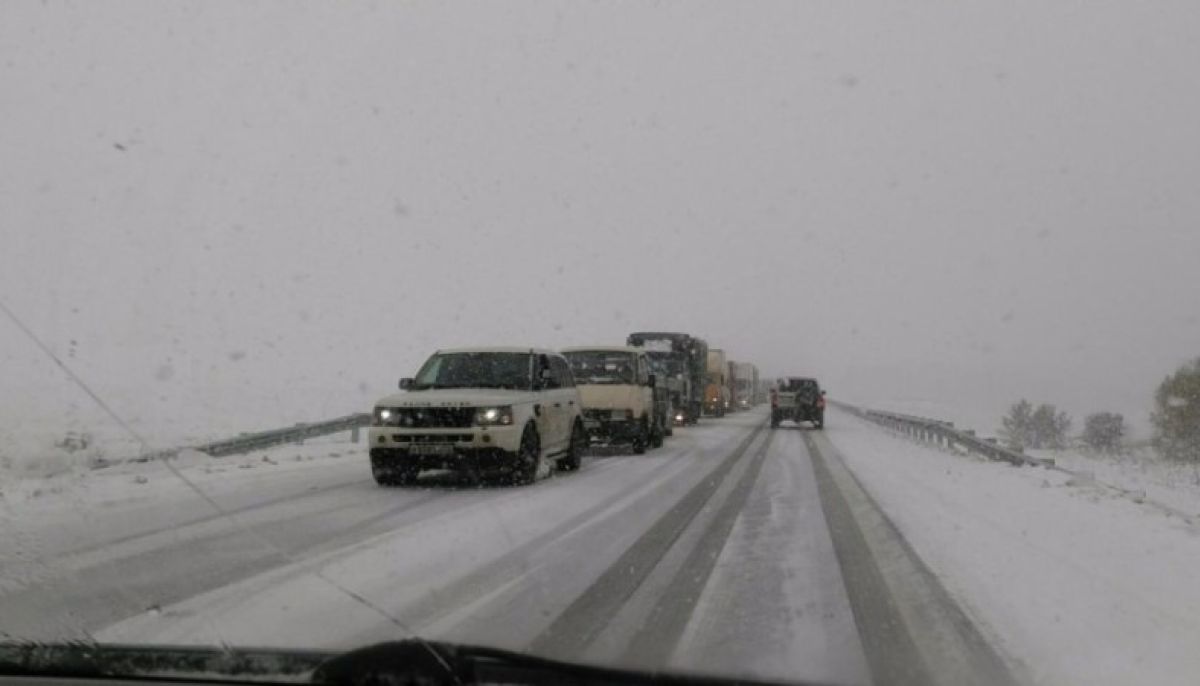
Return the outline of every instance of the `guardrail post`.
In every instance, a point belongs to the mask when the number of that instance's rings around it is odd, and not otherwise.
[[[354,426],[351,430],[351,442],[357,444],[360,438],[360,426]]]
[[[305,439],[301,436],[297,437],[294,443],[296,445],[303,445]],[[294,428],[300,429],[306,425],[303,423],[296,423]]]

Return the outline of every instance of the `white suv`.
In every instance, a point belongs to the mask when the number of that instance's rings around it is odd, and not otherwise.
[[[413,379],[401,379],[400,386],[405,392],[389,396],[377,402],[369,434],[372,474],[380,485],[412,483],[423,469],[454,469],[479,474],[504,473],[516,483],[530,483],[555,469],[577,470],[588,441],[581,416],[582,404],[567,361],[555,351],[524,348],[479,348],[439,351],[432,355]]]

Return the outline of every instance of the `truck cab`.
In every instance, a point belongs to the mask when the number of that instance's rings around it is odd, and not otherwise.
[[[688,425],[697,423],[703,413],[704,395],[707,382],[707,361],[708,347],[705,340],[686,333],[676,332],[633,332],[627,338],[626,345],[645,349],[657,376],[659,390],[665,390],[669,397],[674,425]]]
[[[640,348],[623,346],[591,346],[564,349],[562,353],[569,364],[582,400],[584,427],[591,441],[608,444],[629,444],[635,454],[642,454],[647,449],[661,446],[667,431],[669,412],[666,393],[659,393],[657,376],[653,372],[646,351]]]

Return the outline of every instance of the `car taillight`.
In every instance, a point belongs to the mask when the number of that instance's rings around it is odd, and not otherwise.
[[[824,409],[825,405],[825,399],[822,397],[818,397],[816,405],[819,409]]]
[[[771,392],[770,400],[772,407],[778,407],[778,394],[775,390]]]

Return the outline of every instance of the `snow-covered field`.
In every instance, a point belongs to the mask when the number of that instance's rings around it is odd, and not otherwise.
[[[1078,449],[1066,450],[1030,450],[1031,454],[1054,459],[1057,465],[1078,475],[1080,481],[1093,479],[1100,485],[1106,485],[1126,491],[1131,498],[1160,504],[1191,517],[1200,517],[1200,465],[1175,462],[1164,459],[1150,447],[1138,447],[1119,454],[1096,453]]]
[[[61,573],[61,569],[45,563],[47,558],[157,531],[169,532],[180,525],[215,515],[212,506],[196,494],[194,487],[225,509],[234,511],[272,499],[284,499],[305,493],[318,484],[357,482],[365,476],[362,459],[363,445],[349,442],[349,432],[242,455],[216,459],[188,450],[170,461],[135,462],[95,469],[80,463],[48,475],[34,476],[7,471],[7,479],[0,479],[0,560],[5,560],[0,589],[36,582],[43,572]]]
[[[1200,586],[1195,581],[1200,564],[1200,529],[1161,510],[1063,472],[1040,468],[1019,468],[952,454],[904,439],[846,413],[834,411],[827,432],[851,470],[971,616],[1011,655],[1022,661],[1037,684],[1195,684],[1200,669]],[[1173,482],[1171,493],[1186,502],[1188,492],[1183,482]],[[1106,475],[1117,479],[1123,472],[1115,467]]]

